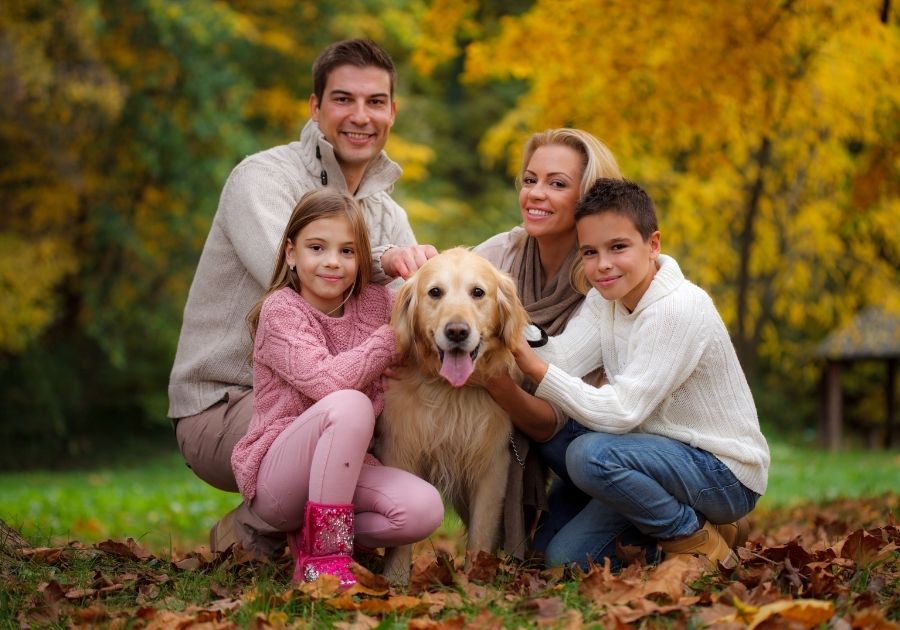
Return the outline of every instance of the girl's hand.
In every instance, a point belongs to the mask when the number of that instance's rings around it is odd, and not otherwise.
[[[386,391],[390,386],[391,381],[399,379],[402,375],[403,370],[406,366],[403,356],[397,352],[394,356],[393,363],[385,368],[382,373],[382,384]]]

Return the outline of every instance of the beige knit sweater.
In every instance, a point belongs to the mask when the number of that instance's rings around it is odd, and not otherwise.
[[[275,260],[275,252],[290,214],[300,197],[310,190],[322,187],[321,172],[327,172],[328,185],[348,191],[332,147],[325,139],[316,123],[310,120],[302,131],[299,141],[269,149],[247,157],[231,173],[224,187],[187,299],[181,333],[169,383],[169,417],[180,418],[197,414],[223,399],[230,389],[252,387],[252,373],[250,365],[251,342],[245,319],[249,310],[262,295],[270,280]],[[363,208],[373,250],[376,283],[388,281],[380,266],[380,257],[390,245],[407,246],[416,242],[405,211],[391,199],[390,193],[401,172],[400,167],[382,153],[369,166],[354,196]],[[315,157],[317,146],[322,159]]]
[[[581,313],[570,321],[564,331],[536,351],[551,364],[535,394],[560,406],[579,423],[594,430],[618,434],[635,431],[662,435],[707,451],[722,461],[746,487],[762,495],[766,490],[770,455],[766,440],[761,433],[752,396],[727,331],[710,297],[701,289],[686,280],[674,258],[661,256],[659,269],[634,311],[630,313],[618,302],[605,300],[594,288],[588,293]],[[602,364],[610,383],[598,388],[584,383],[579,377]]]

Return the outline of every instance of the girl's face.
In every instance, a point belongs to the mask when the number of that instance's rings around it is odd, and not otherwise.
[[[660,233],[656,230],[646,242],[630,218],[618,212],[608,211],[581,218],[577,224],[578,242],[586,276],[591,285],[607,300],[620,300],[629,311],[633,311],[651,283],[656,271],[656,261],[660,252]]]
[[[324,313],[339,316],[343,314],[342,304],[357,275],[356,249],[352,227],[349,218],[340,215],[317,219],[300,230],[293,241],[288,241],[285,252],[288,265],[295,265],[299,279],[301,296],[313,306]]]
[[[519,203],[525,228],[528,234],[536,238],[549,237],[566,237],[574,242],[575,234],[574,207],[580,196],[580,187],[583,170],[583,157],[575,150],[567,146],[558,144],[540,146],[532,155],[521,177],[522,186],[519,195]]]

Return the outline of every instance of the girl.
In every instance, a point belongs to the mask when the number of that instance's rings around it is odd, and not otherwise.
[[[324,188],[305,194],[296,205],[285,229],[269,288],[247,317],[253,341],[254,414],[246,435],[237,444],[230,459],[240,491],[255,513],[275,528],[286,532],[295,563],[294,581],[313,581],[321,572],[337,575],[345,588],[356,582],[349,568],[354,540],[367,547],[393,546],[417,542],[432,533],[443,520],[443,505],[435,487],[404,471],[382,466],[366,452],[383,405],[382,371],[393,362],[396,340],[388,323],[392,297],[387,288],[369,283],[371,272],[370,247],[362,213],[352,198],[336,189]]]

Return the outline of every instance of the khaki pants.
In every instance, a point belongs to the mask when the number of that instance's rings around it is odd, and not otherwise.
[[[233,448],[246,432],[253,414],[253,401],[252,390],[248,388],[235,388],[229,392],[224,400],[198,414],[177,420],[176,425],[176,435],[179,447],[187,465],[202,480],[212,486],[228,492],[238,492],[230,460]],[[252,512],[249,505],[243,502],[234,512],[233,521],[234,534],[245,549],[272,556],[283,550],[285,543],[285,536]]]

